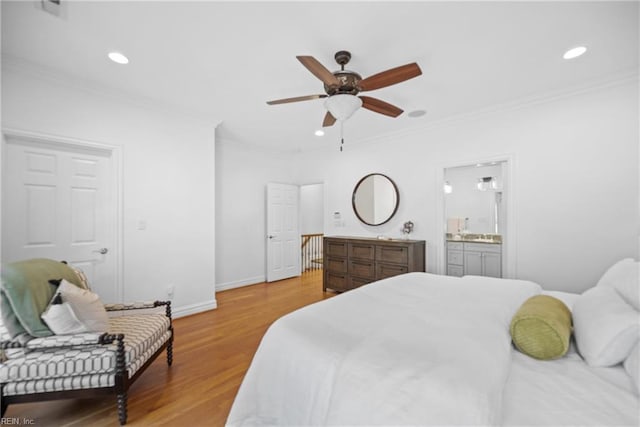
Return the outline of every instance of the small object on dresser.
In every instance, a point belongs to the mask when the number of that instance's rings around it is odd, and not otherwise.
[[[409,239],[409,234],[413,231],[414,225],[415,224],[411,221],[408,221],[403,224],[403,227],[402,231],[405,237],[405,239]]]

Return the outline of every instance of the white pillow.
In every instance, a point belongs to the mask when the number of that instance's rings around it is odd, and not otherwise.
[[[600,279],[596,286],[608,286],[616,289],[627,303],[631,304],[636,310],[640,310],[640,262],[637,262],[630,258],[626,258],[616,263],[607,270]]]
[[[62,302],[60,294],[56,293],[48,306],[41,316],[42,319],[53,333],[57,335],[73,334],[87,332],[86,327],[79,321],[69,303]]]
[[[640,393],[640,374],[639,370],[640,354],[640,343],[637,343],[629,355],[624,362],[624,368],[631,377],[636,387],[636,391]]]
[[[80,269],[71,265],[68,266],[73,270],[77,277],[80,283],[80,287],[91,291],[91,287],[89,285],[88,279],[86,275],[83,270]]]
[[[606,286],[590,288],[580,296],[575,303],[572,310],[574,327],[574,333],[578,350],[589,365],[598,367],[615,365],[625,360],[638,340],[639,328],[639,313],[627,303],[623,299],[614,288]]]
[[[572,310],[576,300],[580,297],[580,294],[564,292],[562,291],[544,291],[543,289],[542,294],[544,295],[548,295],[558,299],[564,303],[570,311]]]
[[[84,325],[88,332],[107,332],[109,328],[109,319],[103,304],[100,300],[97,294],[85,289],[82,289],[75,285],[63,279],[58,289],[63,301],[71,306],[73,312],[80,322]]]

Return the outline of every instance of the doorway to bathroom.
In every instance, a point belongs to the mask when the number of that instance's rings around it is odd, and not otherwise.
[[[442,169],[442,249],[441,270],[443,274],[455,276],[474,275],[497,277],[515,277],[515,268],[512,197],[512,161],[506,158],[452,166]]]

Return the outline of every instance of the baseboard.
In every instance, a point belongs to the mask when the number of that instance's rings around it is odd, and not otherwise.
[[[237,281],[223,283],[221,284],[216,284],[216,292],[232,289],[244,286],[256,284],[265,282],[266,279],[265,276],[257,276],[255,277],[249,278]]]
[[[214,298],[213,300],[174,308],[172,308],[172,318],[177,318],[199,313],[217,308],[217,302]]]

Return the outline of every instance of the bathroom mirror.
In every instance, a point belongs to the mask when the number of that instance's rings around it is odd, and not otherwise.
[[[394,182],[388,176],[378,173],[372,173],[364,177],[358,182],[353,191],[352,199],[352,203],[354,211],[359,220],[368,225],[380,225],[389,221],[397,211],[399,203],[399,195],[398,190]]]
[[[472,234],[489,234],[500,235],[504,233],[505,206],[503,202],[503,192],[506,161],[481,163],[473,165],[454,167],[445,169],[444,180],[446,232],[454,235],[471,233]]]

